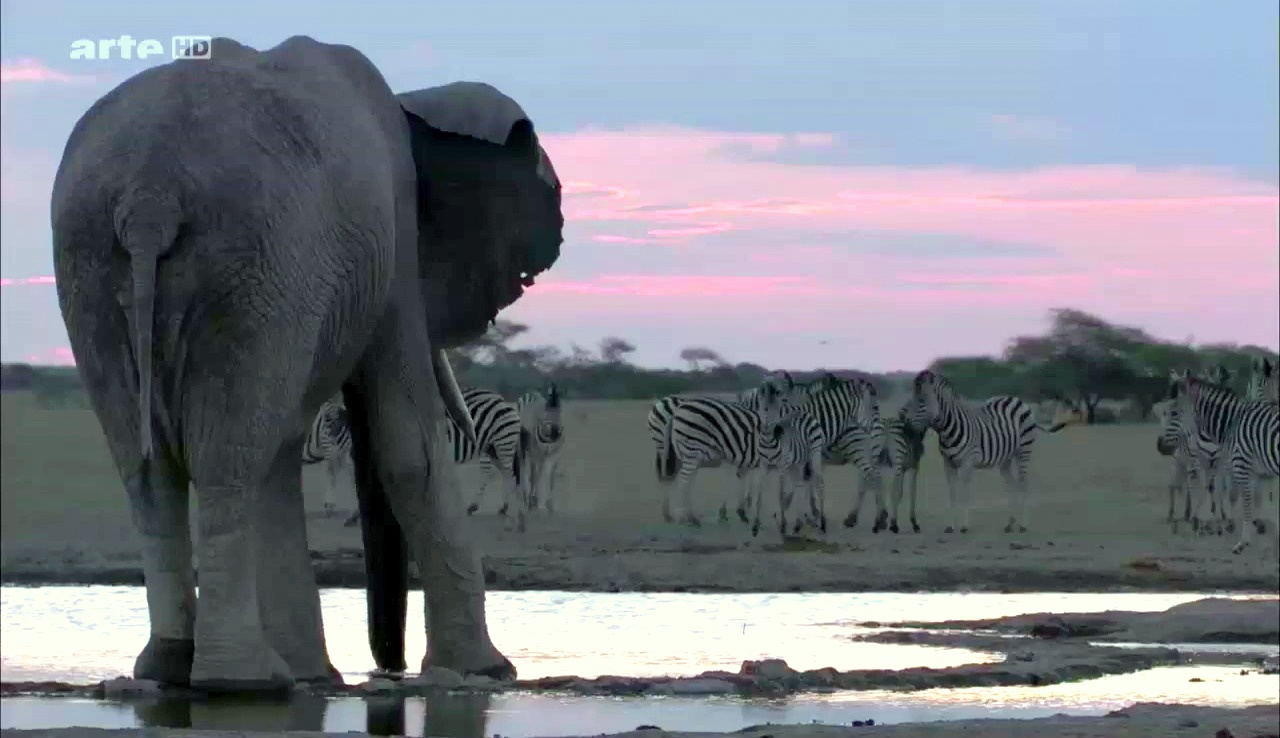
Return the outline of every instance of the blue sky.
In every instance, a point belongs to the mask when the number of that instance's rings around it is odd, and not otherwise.
[[[545,292],[533,291],[508,316],[531,323],[538,342],[592,344],[605,334],[625,335],[638,345],[641,364],[675,364],[680,346],[711,343],[732,359],[775,363],[780,351],[795,365],[913,368],[940,354],[998,351],[1008,336],[1043,328],[1046,310],[1063,302],[1172,337],[1277,344],[1276,197],[1280,175],[1277,8],[1275,2],[1021,1],[696,2],[276,3],[234,1],[194,5],[131,0],[111,3],[4,0],[0,25],[5,70],[36,64],[73,81],[4,81],[3,278],[17,281],[50,274],[46,190],[70,127],[93,100],[151,62],[69,60],[70,42],[80,39],[220,34],[263,49],[297,33],[352,45],[367,53],[397,90],[467,79],[489,81],[521,102],[545,136],[562,179],[575,184],[567,201],[568,239]],[[12,283],[4,286],[3,360],[50,355],[64,340],[51,285]],[[962,197],[989,194],[1037,201],[1037,206],[978,219]],[[1208,287],[1192,277],[1199,243],[1224,260]],[[742,204],[759,199],[808,203],[810,217],[772,214]],[[912,213],[888,212],[895,197],[925,198]],[[637,214],[701,206],[701,216],[670,212],[654,221]],[[690,229],[680,237],[652,236],[655,224]],[[1185,205],[1152,212],[1152,198],[1179,198]],[[909,287],[923,275],[929,297],[915,300]]]

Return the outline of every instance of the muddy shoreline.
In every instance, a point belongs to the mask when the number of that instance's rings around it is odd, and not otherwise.
[[[917,562],[904,558],[888,569],[882,560],[862,558],[855,549],[826,552],[731,549],[692,551],[625,551],[593,552],[543,551],[484,557],[484,571],[489,591],[671,592],[902,592],[997,591],[1011,593],[1053,591],[1063,592],[1111,590],[1153,592],[1220,591],[1267,594],[1278,592],[1274,578],[1254,571],[1195,571],[1179,567],[1176,562],[1144,562],[1102,570],[1092,566],[1043,568],[1034,558],[1022,565],[976,561]],[[8,556],[0,572],[2,584],[39,585],[143,585],[140,563],[77,553]],[[320,587],[363,589],[366,582],[362,552],[348,549],[334,552],[313,552],[313,569]],[[770,561],[770,567],[760,567],[763,558]]]

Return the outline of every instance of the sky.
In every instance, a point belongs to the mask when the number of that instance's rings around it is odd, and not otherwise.
[[[52,179],[71,127],[96,99],[133,74],[168,59],[70,59],[71,43],[81,39],[168,39],[179,34],[226,36],[263,49],[299,33],[363,50],[397,92],[466,79],[489,82],[516,99],[531,116],[564,184],[567,225],[561,258],[503,317],[531,325],[527,343],[593,346],[610,334],[632,341],[637,364],[677,366],[683,346],[710,346],[729,360],[795,368],[919,369],[938,356],[998,353],[1013,335],[1043,332],[1051,307],[1075,307],[1174,340],[1280,344],[1280,119],[1277,6],[1274,0],[965,0],[668,1],[496,0],[480,3],[364,0],[357,4],[229,0],[196,4],[135,0],[3,0],[0,6],[0,60],[3,69],[0,353],[5,361],[70,362],[53,282],[48,208]]]

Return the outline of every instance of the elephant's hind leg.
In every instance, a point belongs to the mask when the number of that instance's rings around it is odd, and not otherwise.
[[[258,591],[260,615],[267,640],[286,662],[294,678],[300,681],[341,681],[341,677],[330,663],[327,653],[318,591],[310,559],[301,482],[300,456],[303,438],[283,444],[275,458],[258,503],[259,543],[264,554],[258,561]]]
[[[165,454],[159,454],[147,472],[139,471],[126,481],[135,526],[141,535],[143,550],[143,564],[151,629],[149,641],[135,661],[133,677],[174,685],[188,685],[195,651],[194,632],[197,605],[190,533],[188,478]]]
[[[241,348],[236,365],[219,367],[219,374],[188,376],[184,425],[189,436],[186,440],[198,505],[199,594],[195,632],[196,648],[191,677],[191,687],[210,692],[269,692],[289,689],[294,681],[287,663],[271,645],[265,633],[257,578],[268,557],[290,558],[277,549],[276,534],[288,535],[289,524],[259,517],[271,496],[281,492],[267,486],[272,480],[272,468],[287,430],[285,407],[296,412],[301,392],[289,392],[293,386],[278,368],[281,364],[265,358],[255,361],[250,357],[271,355]],[[270,505],[278,511],[286,505],[273,499]],[[226,373],[244,373],[235,381],[230,381]],[[249,374],[248,367],[258,368],[257,376]]]

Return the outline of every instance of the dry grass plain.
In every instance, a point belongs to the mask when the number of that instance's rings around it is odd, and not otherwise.
[[[740,485],[730,469],[701,470],[693,488],[705,527],[696,530],[663,522],[645,418],[651,403],[643,401],[569,401],[564,412],[567,439],[556,498],[559,514],[534,516],[525,535],[506,531],[497,516],[481,514],[468,520],[484,553],[491,589],[821,591],[1004,589],[1009,591],[1138,589],[1278,591],[1280,574],[1271,541],[1263,538],[1239,557],[1229,553],[1234,538],[1174,535],[1164,521],[1170,462],[1155,453],[1155,425],[1074,426],[1039,438],[1033,462],[1029,532],[1003,534],[1007,503],[999,475],[993,471],[978,474],[970,533],[945,535],[946,492],[935,439],[928,438],[919,483],[921,533],[871,534],[865,521],[856,531],[838,525],[852,503],[856,480],[850,468],[828,469],[828,515],[834,525],[824,546],[784,547],[771,527],[754,540],[742,523],[718,524],[713,513]],[[24,392],[3,394],[1,527],[5,582],[140,582],[137,544],[124,493],[94,415],[82,406],[42,407]],[[326,480],[317,466],[304,471],[310,536],[322,585],[362,585],[359,532],[320,514]],[[354,494],[346,487],[338,500],[354,507]],[[488,511],[496,507],[497,485],[489,491]],[[462,477],[471,484],[480,477],[468,468]]]

